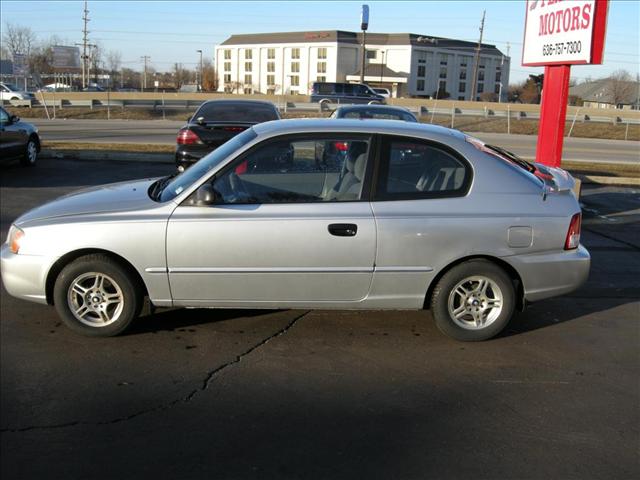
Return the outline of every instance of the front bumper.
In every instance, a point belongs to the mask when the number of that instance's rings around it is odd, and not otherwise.
[[[520,275],[523,282],[525,301],[532,302],[569,293],[577,289],[585,283],[588,278],[590,267],[590,255],[584,246],[580,245],[577,249],[569,251],[563,251],[548,253],[541,253],[521,255],[505,258],[516,270]]]
[[[46,277],[49,269],[58,258],[32,255],[15,254],[10,251],[7,244],[3,244],[0,250],[0,268],[3,284],[8,293],[15,297],[40,303],[47,304],[46,293]]]

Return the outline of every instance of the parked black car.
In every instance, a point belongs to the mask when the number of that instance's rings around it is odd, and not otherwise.
[[[363,84],[337,83],[327,82],[315,82],[312,87],[311,102],[318,102],[322,105],[328,105],[332,103],[345,104],[384,104],[386,100],[384,96],[376,93],[368,86]]]
[[[249,100],[214,100],[203,103],[188,121],[187,125],[181,128],[176,139],[177,144],[175,158],[178,170],[183,171],[190,166],[237,134],[256,124],[273,120],[279,120],[280,116],[277,107],[270,102]]]
[[[338,108],[332,113],[331,118],[368,119],[375,119],[398,120],[410,122],[418,122],[415,116],[407,109],[400,107],[381,105],[354,105],[350,106],[342,106]]]
[[[37,156],[40,151],[41,146],[37,128],[31,124],[20,120],[20,118],[14,115],[10,115],[4,108],[0,107],[0,159],[4,160],[16,157],[20,157],[22,165],[27,166],[33,166],[36,164]]]

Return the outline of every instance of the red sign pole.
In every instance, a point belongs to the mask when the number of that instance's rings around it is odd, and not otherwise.
[[[570,65],[550,65],[545,66],[539,126],[536,155],[536,162],[555,167],[559,167],[561,163],[568,97],[569,91]]]

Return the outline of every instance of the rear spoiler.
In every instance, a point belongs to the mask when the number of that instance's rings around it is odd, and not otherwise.
[[[573,176],[568,172],[562,168],[552,167],[539,163],[533,163],[537,170],[533,173],[537,177],[544,183],[543,192],[543,197],[550,193],[569,191],[574,189],[576,182]]]

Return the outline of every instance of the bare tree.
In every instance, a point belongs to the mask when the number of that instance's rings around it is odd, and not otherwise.
[[[216,91],[218,87],[218,83],[216,74],[214,66],[212,64],[211,60],[206,59],[203,61],[202,76],[202,86],[204,91]]]
[[[623,104],[630,101],[637,86],[634,86],[631,74],[625,70],[617,70],[610,75],[606,84],[606,93],[608,94],[612,104],[616,105]]]
[[[29,56],[37,38],[34,32],[29,27],[25,27],[6,22],[2,38],[3,45],[11,54],[13,56],[17,54],[24,54]]]

